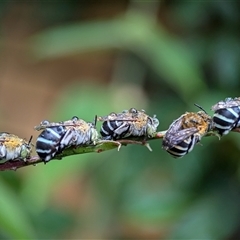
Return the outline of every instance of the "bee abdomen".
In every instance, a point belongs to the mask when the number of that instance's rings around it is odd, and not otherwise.
[[[114,139],[114,140],[122,138],[127,137],[130,126],[130,125],[126,123],[128,122],[120,121],[114,120],[116,121],[105,121],[102,125],[100,132],[101,136],[106,140]]]
[[[173,157],[178,158],[182,157],[192,151],[194,147],[198,140],[197,139],[195,135],[193,135],[188,138],[184,140],[178,144],[173,146],[173,147],[167,149],[167,152],[171,154]]]
[[[36,151],[40,158],[46,162],[48,161],[56,155],[61,149],[59,144],[62,138],[65,133],[65,128],[62,126],[57,126],[55,127],[47,128],[41,133],[37,139],[36,146]]]
[[[233,128],[238,127],[239,127],[240,113],[240,108],[237,106],[235,106],[235,107],[219,109],[215,112],[213,117],[214,127],[219,133],[219,134],[224,135],[228,134]]]

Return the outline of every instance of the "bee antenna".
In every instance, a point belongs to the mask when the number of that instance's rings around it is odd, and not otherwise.
[[[32,140],[33,137],[32,134],[28,142],[28,144],[29,146]]]
[[[194,105],[203,111],[207,114],[208,113],[204,110],[206,109],[204,109],[199,105],[195,103],[194,104]]]
[[[94,126],[96,127],[97,122],[98,118],[96,114],[94,120]]]

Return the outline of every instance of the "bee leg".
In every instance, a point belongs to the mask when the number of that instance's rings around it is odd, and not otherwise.
[[[104,140],[112,140],[113,138],[113,136],[109,135],[110,136],[105,136],[100,139]]]
[[[118,143],[118,147],[117,149],[119,152],[122,145],[119,141]]]
[[[62,150],[66,147],[70,145],[72,145],[74,140],[76,141],[76,138],[73,131],[71,130],[73,129],[68,129],[64,135],[64,136],[61,140],[60,145],[60,149],[58,150]]]
[[[152,151],[152,148],[151,148],[149,143],[147,142],[143,142],[143,146],[147,147],[149,151],[153,152]]]
[[[152,152],[152,148],[151,148],[149,143],[147,142],[148,138],[149,137],[145,136],[144,137],[142,141],[143,146],[146,146],[150,152],[151,150]]]
[[[0,159],[4,158],[6,154],[6,148],[3,144],[2,147],[0,144]]]
[[[215,136],[220,140],[222,136],[220,136],[222,135],[214,131],[209,131],[208,134],[207,132],[205,136]],[[234,131],[233,129],[232,131]]]
[[[124,136],[124,138],[125,138],[131,135],[131,133],[128,133],[130,126],[128,123],[124,122],[123,124],[118,127],[118,128],[114,130],[114,136],[118,138],[120,137],[120,138]]]

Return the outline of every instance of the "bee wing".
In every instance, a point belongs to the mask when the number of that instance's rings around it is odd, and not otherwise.
[[[101,116],[97,117],[98,122],[99,121],[103,121],[116,120],[119,116],[121,114],[119,114],[112,112],[114,113],[110,113],[110,114],[105,116]]]
[[[82,124],[82,123],[78,121],[76,122],[72,122],[70,121],[72,120],[68,121],[56,123],[55,122],[47,124],[41,124],[37,126],[34,127],[34,129],[38,131],[43,130],[47,128],[53,128],[59,126],[77,126]]]
[[[100,121],[104,121],[102,122],[107,121],[135,121],[137,120],[131,117],[123,116],[119,116],[119,115],[117,116],[106,116],[98,117],[97,120]]]
[[[182,115],[178,118],[179,119],[174,120],[170,126],[169,127],[165,135],[165,136],[167,139],[169,135],[170,136],[174,135],[180,131],[181,131],[182,124],[182,120],[185,114],[184,114]]]
[[[172,145],[176,145],[193,135],[193,134],[198,132],[198,129],[194,127],[191,128],[185,129],[184,129],[178,132],[171,136],[172,140],[171,143]]]
[[[58,123],[50,123],[46,124],[41,124],[37,126],[34,127],[34,129],[38,131],[43,130],[47,128],[50,128],[55,127],[59,125]]]
[[[193,134],[198,132],[197,128],[193,127],[185,129],[179,130],[180,129],[175,127],[177,126],[173,126],[169,131],[168,130],[164,137],[163,142],[163,146],[167,148],[171,148],[180,143],[186,139],[193,135]]]
[[[180,130],[182,120],[182,116],[179,117],[179,118],[174,121],[173,122],[169,127],[163,139],[162,146],[163,144],[163,147],[167,149],[172,147],[176,144],[174,143],[175,141],[175,137],[174,137]]]
[[[217,103],[211,107],[211,110],[216,111],[220,109],[229,108],[237,106],[240,106],[240,98],[236,98],[232,99],[233,98],[226,98],[225,101],[221,101]]]

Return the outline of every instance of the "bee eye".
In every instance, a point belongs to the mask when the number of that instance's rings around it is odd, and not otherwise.
[[[74,121],[78,121],[80,119],[76,116],[73,116],[71,120],[74,122]]]
[[[50,122],[48,120],[44,120],[39,124],[42,125],[48,125]]]
[[[0,132],[0,136],[10,135],[9,134],[8,132]]]
[[[153,119],[153,124],[158,126],[159,125],[159,121],[155,116]]]
[[[63,126],[56,126],[56,131],[58,132],[62,132],[63,130]]]
[[[107,120],[114,120],[117,116],[117,114],[113,112],[111,113],[107,116]]]
[[[225,102],[228,102],[233,100],[233,99],[229,97],[225,99]]]
[[[137,113],[137,110],[134,108],[132,108],[128,111],[131,113]]]

